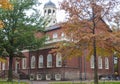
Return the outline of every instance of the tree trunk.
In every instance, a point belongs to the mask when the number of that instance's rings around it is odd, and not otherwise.
[[[97,66],[98,62],[97,64],[97,58],[96,45],[96,37],[94,37],[93,40],[93,49],[94,61],[94,84],[98,84],[98,64]],[[93,19],[93,35],[95,35],[95,31],[96,27],[95,19]],[[95,15],[93,11],[93,18],[95,18]],[[93,10],[94,12],[94,7]]]
[[[98,84],[98,66],[97,63],[98,65],[97,61],[96,48],[96,39],[94,37],[93,42],[93,48],[94,60],[94,84]]]
[[[13,56],[10,56],[9,59],[9,64],[8,77],[8,81],[12,81],[13,79],[12,68],[13,60]]]

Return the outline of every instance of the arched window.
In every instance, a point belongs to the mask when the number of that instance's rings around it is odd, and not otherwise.
[[[102,59],[100,55],[98,58],[98,68],[101,69],[102,69]]]
[[[47,36],[46,39],[48,42],[50,40],[50,36]]]
[[[61,36],[63,39],[65,35],[62,31]]]
[[[53,39],[59,38],[58,37],[57,33],[53,33]]]
[[[105,69],[109,69],[109,61],[108,57],[105,57]]]
[[[26,58],[22,58],[22,69],[26,69],[27,59]]]
[[[56,67],[62,67],[62,58],[61,53],[57,53],[56,58]]]
[[[55,10],[53,10],[53,13],[55,13]]]
[[[43,68],[43,55],[40,55],[39,58],[39,65],[38,63],[39,68]]]
[[[48,9],[48,14],[51,15],[51,9]]]
[[[91,66],[91,68],[94,68],[94,56],[92,54],[90,62]]]
[[[53,10],[53,15],[55,15],[55,10]]]
[[[52,67],[52,55],[50,54],[48,54],[47,59],[47,67]]]
[[[31,67],[32,69],[35,68],[35,63],[36,59],[35,61],[35,56],[32,56],[31,59]]]
[[[46,13],[46,10],[44,10],[44,13]]]

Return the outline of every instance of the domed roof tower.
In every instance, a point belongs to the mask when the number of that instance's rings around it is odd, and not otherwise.
[[[49,7],[57,8],[56,7],[56,5],[52,2],[51,1],[51,0],[48,1],[50,2],[47,2],[44,6],[44,8]]]
[[[48,23],[49,22],[47,26],[48,27],[53,25],[56,24],[57,20],[56,19],[56,9],[57,9],[55,4],[52,2],[51,1],[51,0],[48,1],[50,2],[47,2],[44,6],[44,16],[49,19]]]

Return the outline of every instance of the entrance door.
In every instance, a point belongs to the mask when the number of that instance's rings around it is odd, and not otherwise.
[[[19,67],[19,62],[16,62],[15,68],[15,72],[18,73]]]

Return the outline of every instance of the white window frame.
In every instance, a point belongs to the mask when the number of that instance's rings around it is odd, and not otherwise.
[[[35,67],[35,63],[36,61],[35,56],[32,56],[31,59],[31,69],[34,69]]]
[[[62,31],[61,36],[63,39],[65,36],[65,35]]]
[[[51,74],[46,74],[46,80],[51,80]]]
[[[52,67],[52,54],[48,54],[47,57],[47,66],[48,68]]]
[[[43,68],[44,64],[43,66],[43,58],[44,60],[43,55],[40,55],[39,58],[38,66],[39,68]]]
[[[22,58],[22,69],[26,69],[27,67],[27,58]]]
[[[42,74],[37,74],[36,78],[37,77],[36,79],[38,80],[42,80]]]
[[[102,62],[102,57],[100,55],[98,58],[98,68],[101,69],[103,68],[102,65],[103,67]]]
[[[62,78],[61,74],[57,73],[59,74],[55,74],[55,80],[61,80],[61,76]]]
[[[105,69],[109,69],[109,61],[108,57],[105,57]]]
[[[48,42],[50,40],[50,36],[47,36],[46,39]]]
[[[1,71],[1,66],[2,62],[0,62],[0,69]]]
[[[56,67],[62,67],[62,57],[61,53],[57,53],[56,56]]]
[[[91,68],[94,68],[94,56],[92,55],[90,60],[90,64]]]
[[[57,33],[53,33],[53,39],[57,39],[58,38],[58,34]]]
[[[5,63],[2,63],[2,70],[5,70]]]

